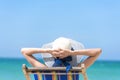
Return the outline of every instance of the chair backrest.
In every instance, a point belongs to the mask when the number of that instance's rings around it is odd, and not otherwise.
[[[84,64],[81,64],[81,67],[72,67],[72,68],[67,74],[66,71],[66,67],[50,67],[46,68],[40,67],[27,67],[24,63],[22,67],[23,71],[23,72],[26,78],[26,80],[31,80],[30,75],[30,74],[34,74],[35,75],[36,74],[38,78],[37,80],[58,80],[65,80],[62,78],[64,77],[65,78],[66,77],[68,78],[64,79],[66,80],[66,79],[69,80],[79,80],[79,74],[82,74],[84,79],[84,80],[88,80],[87,77],[86,70]],[[52,76],[51,77],[51,79],[50,78],[49,76],[48,78],[50,79],[46,79],[44,78],[45,76],[44,75]],[[62,77],[61,79],[59,78]]]

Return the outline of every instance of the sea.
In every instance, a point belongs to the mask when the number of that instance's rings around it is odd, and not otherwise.
[[[120,80],[120,61],[109,61],[100,60],[96,61],[93,65],[89,67],[86,71],[88,78],[88,80]],[[23,58],[0,58],[0,80],[26,80],[24,75],[22,71],[22,64],[26,64],[29,68],[30,67],[32,66]],[[33,77],[32,80],[34,80]],[[82,80],[81,78],[80,80]]]

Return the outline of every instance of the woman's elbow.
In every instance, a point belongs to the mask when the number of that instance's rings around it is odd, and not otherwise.
[[[21,48],[21,53],[24,55],[28,53],[26,52],[28,52],[26,48]]]
[[[102,49],[100,48],[98,48],[97,51],[98,54],[101,54],[102,53]]]

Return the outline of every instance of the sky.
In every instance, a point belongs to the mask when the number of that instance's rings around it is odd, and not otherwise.
[[[120,31],[120,0],[0,0],[0,57],[13,58],[24,58],[20,51],[22,49],[20,48],[29,47],[29,48],[33,47],[40,48],[43,44],[48,43],[59,37],[65,37],[73,39],[80,42],[84,44],[85,48],[102,48],[102,53],[98,59],[99,60],[120,60],[120,35],[119,37]]]

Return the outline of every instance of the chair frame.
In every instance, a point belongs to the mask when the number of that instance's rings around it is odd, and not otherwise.
[[[22,69],[24,74],[26,78],[26,80],[31,80],[31,78],[30,78],[30,74],[38,74],[38,78],[39,78],[39,80],[42,80],[40,74],[51,74],[51,73],[42,73],[43,71],[52,71],[52,74],[54,76],[53,74],[57,71],[65,71],[66,70],[66,67],[47,67],[47,68],[43,68],[43,67],[27,67],[26,64],[24,64],[22,65]],[[88,80],[85,66],[85,67],[84,64],[81,64],[81,67],[72,67],[72,69],[70,70],[70,72],[67,73],[68,76],[72,74],[70,73],[71,71],[79,71],[79,74],[82,74],[83,75],[84,80]],[[61,74],[61,75],[64,74],[64,73],[58,73]],[[65,73],[66,74],[66,73]],[[55,74],[56,75],[56,74]],[[54,79],[53,80],[54,80]]]

